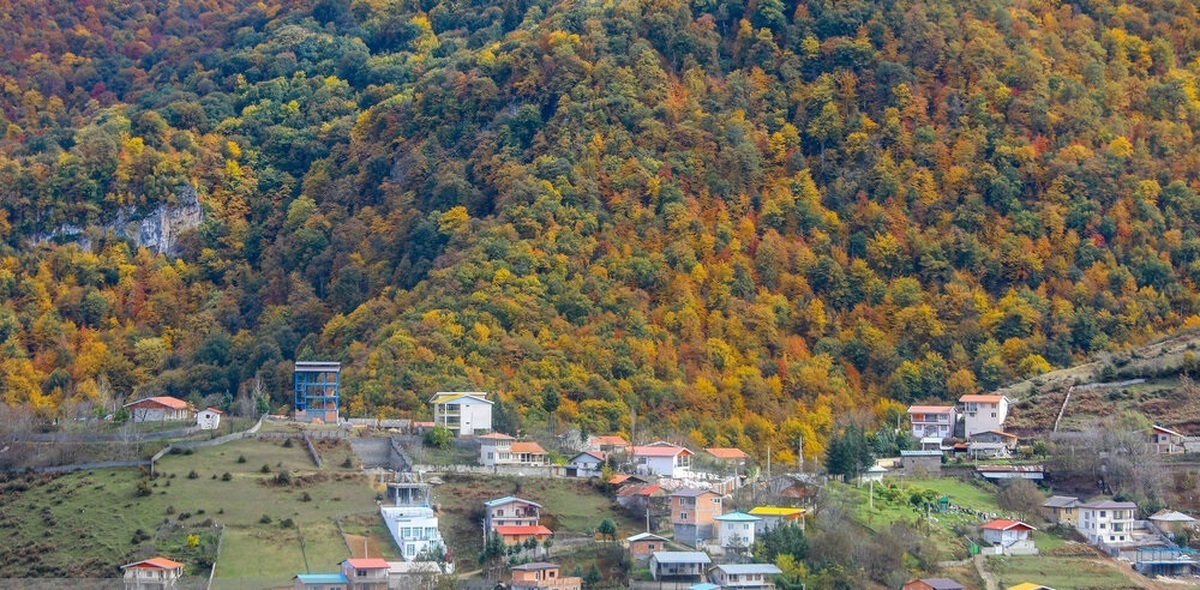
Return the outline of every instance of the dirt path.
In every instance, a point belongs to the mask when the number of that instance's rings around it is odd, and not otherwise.
[[[999,590],[999,586],[993,574],[987,571],[984,566],[985,560],[986,558],[980,554],[976,554],[973,559],[976,570],[985,584],[986,590]]]

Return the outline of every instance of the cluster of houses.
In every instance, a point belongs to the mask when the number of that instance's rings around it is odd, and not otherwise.
[[[1008,457],[1016,447],[1018,440],[1016,435],[1005,432],[1003,427],[1008,414],[1009,399],[1002,395],[973,395],[960,396],[961,407],[950,405],[914,405],[908,408],[912,436],[920,440],[922,451],[933,457],[932,450],[939,458],[943,452],[965,453],[972,458],[995,457]],[[952,439],[960,439],[966,442],[947,443]]]
[[[925,578],[910,581],[902,586],[902,590],[965,590],[963,585],[954,580],[945,578]],[[1023,583],[1007,587],[1005,590],[1054,590],[1053,588],[1035,583]]]
[[[155,396],[137,400],[126,404],[122,406],[129,412],[130,420],[136,423],[153,422],[184,422],[194,420],[198,428],[202,430],[216,430],[219,426],[223,411],[209,407],[198,412],[187,402],[171,396]]]

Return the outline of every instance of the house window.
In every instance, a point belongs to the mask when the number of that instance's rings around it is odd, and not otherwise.
[[[680,512],[680,519],[683,520],[687,520],[688,516],[688,513],[686,512]]]

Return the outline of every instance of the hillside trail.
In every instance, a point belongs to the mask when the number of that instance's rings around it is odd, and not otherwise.
[[[999,590],[999,585],[995,579],[993,574],[987,571],[984,567],[984,562],[986,558],[981,554],[976,554],[973,559],[976,571],[984,582],[987,590]]]

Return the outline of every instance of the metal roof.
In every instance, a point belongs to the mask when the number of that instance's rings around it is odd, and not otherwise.
[[[754,522],[759,521],[762,519],[740,511],[714,517],[714,520],[725,522]]]
[[[751,564],[725,564],[717,565],[716,568],[730,575],[758,574],[775,575],[782,574],[782,570],[773,564],[763,564],[753,563]]]
[[[489,507],[489,508],[506,504],[513,502],[523,502],[541,508],[542,506],[538,503],[511,496],[506,496],[504,497],[484,502],[484,506]]]
[[[333,584],[349,584],[349,579],[341,573],[324,573],[322,574],[297,574],[294,578],[299,580],[302,584],[308,585]]]
[[[711,563],[711,559],[706,553],[693,551],[689,552],[685,551],[663,551],[653,553],[653,559],[657,562],[663,564],[675,564],[696,563],[707,564]]]
[[[1052,496],[1042,504],[1043,507],[1052,508],[1069,508],[1078,506],[1080,503],[1077,497],[1059,496]]]

